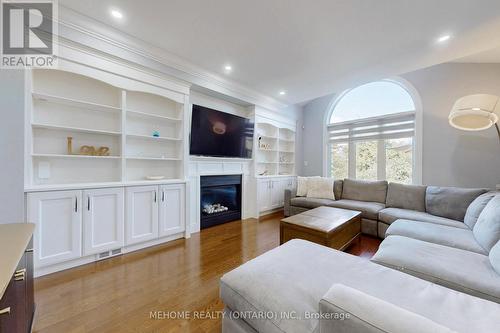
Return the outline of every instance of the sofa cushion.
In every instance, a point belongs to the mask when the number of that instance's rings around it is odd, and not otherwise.
[[[478,219],[473,229],[474,236],[478,242],[483,248],[489,252],[494,245],[499,241],[500,237],[500,194],[492,198],[483,210]]]
[[[409,210],[396,208],[385,208],[379,212],[379,220],[387,224],[391,224],[398,219],[402,219],[418,221],[426,222],[444,225],[465,229],[468,229],[466,225],[463,222],[440,217],[432,215],[428,213]]]
[[[295,197],[290,200],[292,206],[300,207],[305,208],[311,209],[316,208],[322,206],[329,206],[332,202],[333,204],[334,200],[326,199],[311,198],[303,197]]]
[[[490,250],[489,256],[490,262],[492,266],[499,275],[500,273],[500,241],[498,241],[496,245]]]
[[[425,212],[425,202],[426,186],[414,185],[409,185],[394,183],[389,183],[388,187],[386,203],[387,207],[401,208],[406,209]]]
[[[384,209],[385,205],[381,203],[375,202],[369,202],[353,200],[342,199],[342,200],[333,201],[328,204],[328,206],[333,207],[346,209],[358,211],[361,211],[362,218],[377,220],[378,214],[380,210]]]
[[[488,192],[483,194],[478,197],[471,203],[467,209],[464,219],[464,223],[472,230],[478,219],[480,214],[489,202],[496,194],[496,192]]]
[[[488,256],[472,252],[441,245],[401,236],[389,236],[381,244],[378,251],[371,260],[378,263],[444,286],[468,294],[500,303],[500,275],[496,273],[490,263]]]
[[[500,310],[500,305],[448,289],[397,271],[371,263],[364,259],[302,240],[292,240],[279,247],[271,250],[224,275],[221,279],[220,293],[222,300],[227,307],[237,312],[262,312],[283,313],[294,310],[297,316],[304,319],[277,317],[267,319],[250,316],[244,320],[258,332],[318,332],[318,319],[313,316],[303,317],[304,312],[311,314],[318,312],[320,301],[333,284],[339,283],[428,318],[435,322],[458,332],[494,332],[499,323],[497,314]]]
[[[323,177],[319,178],[312,178],[308,180],[308,185],[307,198],[313,198],[326,199],[335,200],[334,193],[334,180],[331,178],[326,178]]]
[[[488,254],[476,241],[471,230],[437,224],[418,221],[404,220],[400,219],[390,225],[386,232],[386,236],[394,235],[403,236],[424,241],[474,252],[486,255]]]
[[[343,183],[342,199],[356,200],[363,201],[384,203],[385,204],[387,192],[387,181],[369,181],[359,180],[345,179]]]
[[[411,333],[420,333],[424,332],[443,333],[457,333],[424,317],[394,305],[393,303],[387,302],[362,292],[356,289],[339,284],[335,284],[322,299],[320,303],[320,311],[322,315],[320,321],[320,332],[349,332],[394,333],[398,332]],[[328,315],[345,315],[341,320],[333,319]]]
[[[446,187],[428,186],[426,190],[426,212],[434,215],[461,221],[463,221],[468,207],[477,197],[488,191],[485,189],[474,189],[451,187]]]
[[[340,200],[342,196],[343,184],[343,180],[335,180],[334,183],[334,192],[335,198],[336,200]]]

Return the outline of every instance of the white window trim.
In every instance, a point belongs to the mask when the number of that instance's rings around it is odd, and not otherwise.
[[[413,157],[412,184],[422,184],[423,177],[422,173],[423,125],[423,114],[421,98],[418,92],[412,84],[406,80],[400,77],[395,77],[378,81],[395,83],[405,90],[409,94],[413,101],[415,108],[415,133],[413,137]],[[329,105],[328,110],[325,114],[323,133],[323,147],[325,147],[323,155],[323,176],[330,177],[331,153],[331,147],[329,141],[329,136],[328,127],[333,112],[339,101],[352,89],[348,89],[332,99]],[[349,140],[349,157],[348,178],[355,178],[356,168],[355,170],[356,162],[355,143]],[[385,176],[385,159],[382,159],[377,156],[377,175],[382,169]]]

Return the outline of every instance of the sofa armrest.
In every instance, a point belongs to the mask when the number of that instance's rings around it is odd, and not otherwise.
[[[393,304],[364,293],[358,290],[339,284],[335,284],[330,289],[322,298],[319,305],[320,311],[320,333],[350,332],[389,333],[397,333],[401,332],[410,333],[420,333],[424,332],[443,333],[451,333],[453,331],[422,316],[399,307]]]
[[[291,199],[296,197],[296,189],[291,190],[289,189],[285,189],[284,194],[284,213],[285,217],[287,217],[291,215],[291,208],[290,210],[291,203]]]

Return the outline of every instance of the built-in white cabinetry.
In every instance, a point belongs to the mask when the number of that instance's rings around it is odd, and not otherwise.
[[[95,69],[79,66],[62,61],[59,69],[34,69],[27,72],[28,93],[31,98],[27,103],[26,146],[26,157],[28,162],[26,170],[26,187],[35,189],[68,184],[92,184],[96,186],[109,183],[119,185],[147,180],[153,177],[157,179],[184,180],[184,162],[187,156],[185,124],[187,94],[132,80]]]
[[[129,187],[126,191],[127,208],[126,221],[126,241],[127,245],[135,244],[158,238],[158,211],[159,207],[158,200],[158,186],[141,186],[139,187]]]
[[[27,194],[27,211],[28,221],[36,224],[34,241],[35,269],[50,267],[45,272],[51,272],[100,259],[112,255],[153,245],[184,236],[186,231],[185,202],[185,184],[177,184],[141,186],[64,191],[33,192]]]
[[[27,208],[27,215],[28,221],[36,224],[34,236],[34,263],[36,267],[40,267],[78,258],[82,255],[82,191],[58,191],[54,192],[32,193],[28,195]]]
[[[123,247],[124,243],[124,192],[123,188],[106,188],[102,189],[83,190],[83,238],[84,242],[83,253],[85,255],[95,254]]]
[[[256,133],[255,137],[256,143],[256,149],[255,160],[256,166],[255,170],[257,176],[295,175],[295,132],[294,128],[284,127],[286,125],[281,125],[270,121],[266,122],[260,120],[256,125]]]
[[[160,191],[159,214],[159,236],[162,237],[173,235],[184,231],[186,227],[185,214],[185,186],[176,184],[174,185],[163,185],[159,187]]]
[[[25,185],[28,221],[36,224],[35,239],[35,275],[41,275],[182,237],[189,237],[189,228],[186,232],[185,196],[186,162],[188,155],[187,138],[189,84],[164,77],[98,57],[94,59],[85,53],[63,47],[68,58],[61,54],[57,69],[34,69],[26,71],[25,138]],[[79,57],[92,59],[92,66],[88,66]]]
[[[257,178],[257,196],[259,205],[258,209],[259,213],[265,212],[273,210],[278,209],[284,206],[284,193],[285,189],[293,189],[295,186],[295,177],[278,177],[274,178],[270,177]]]
[[[272,209],[271,200],[272,191],[271,188],[271,180],[269,179],[260,179],[258,180],[257,181],[257,189],[258,197],[257,195],[259,205],[258,207],[260,212],[268,211]]]

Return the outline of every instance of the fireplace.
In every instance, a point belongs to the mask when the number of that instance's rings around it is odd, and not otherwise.
[[[222,175],[220,176],[200,176],[200,215],[201,229],[241,219],[241,189],[242,175]]]

